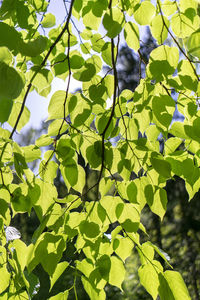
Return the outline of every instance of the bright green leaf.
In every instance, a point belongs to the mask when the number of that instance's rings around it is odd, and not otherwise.
[[[55,270],[51,278],[51,283],[50,290],[52,289],[55,283],[59,278],[68,266],[69,264],[69,263],[65,261],[63,262],[62,262],[57,265]]]
[[[168,35],[168,31],[166,27],[169,27],[169,23],[168,19],[164,16],[163,17],[160,15],[156,15],[158,16],[154,17],[151,23],[151,30],[153,37],[157,40],[159,44],[163,44],[166,39]],[[166,25],[166,26],[164,25],[163,20],[164,17],[164,21]]]
[[[127,45],[131,48],[136,51],[140,48],[139,37],[139,30],[137,25],[132,22],[127,22],[124,27],[124,35]]]
[[[58,90],[60,91],[56,91],[52,96],[48,107],[48,120],[55,119],[63,118],[68,115],[68,107],[66,103],[67,99],[66,98],[66,92],[62,90]],[[65,106],[65,111],[64,109]]]
[[[183,299],[188,300],[192,299],[191,298],[189,294],[185,284],[183,280],[181,274],[175,271],[173,271],[168,270],[164,272],[164,276],[171,290],[175,300]]]
[[[138,272],[140,280],[141,283],[154,300],[156,300],[158,294],[159,288],[159,283],[158,270],[156,264],[154,267],[153,260],[151,265],[151,263],[143,265],[139,268]]]
[[[146,25],[150,24],[150,23],[153,18],[155,14],[156,10],[154,6],[151,2],[147,1],[144,1],[140,4],[135,6],[134,17],[137,23],[141,25]]]
[[[41,23],[43,27],[47,28],[51,28],[52,27],[56,24],[56,20],[54,15],[52,13],[49,13],[45,14],[44,18]]]

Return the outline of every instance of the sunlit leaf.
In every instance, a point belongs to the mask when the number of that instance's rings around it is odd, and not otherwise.
[[[135,6],[134,17],[138,24],[139,23],[141,25],[146,25],[150,24],[150,23],[154,16],[156,10],[154,6],[151,2],[147,1],[144,1],[140,4]]]
[[[43,27],[48,28],[53,27],[55,25],[56,21],[55,17],[52,13],[48,13],[46,14],[45,15],[43,21],[41,23]]]
[[[136,51],[138,50],[140,46],[139,39],[139,33],[138,26],[135,24],[131,22],[129,22],[125,24],[124,29],[124,36],[128,46]]]

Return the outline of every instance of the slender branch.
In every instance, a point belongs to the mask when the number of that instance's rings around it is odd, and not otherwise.
[[[115,110],[117,95],[118,78],[116,66],[117,56],[115,58],[114,47],[115,49],[114,40],[112,37],[111,42],[111,49],[112,65],[114,76],[114,84],[113,101],[112,108],[110,116],[106,125],[101,135],[102,135],[102,160],[100,172],[99,177],[97,183],[99,183],[101,179],[104,168],[105,152],[105,144],[104,146],[105,140],[105,135],[108,128],[113,118]]]
[[[114,115],[115,108],[117,96],[118,77],[117,73],[115,57],[114,52],[114,39],[111,39],[111,51],[112,61],[112,65],[114,76],[114,86],[113,101],[111,113],[108,121],[101,135],[105,137],[105,134],[111,122]]]
[[[21,108],[14,126],[9,138],[12,139],[14,132],[15,132],[21,117],[24,110],[25,105],[27,98],[28,95],[32,86],[32,83],[34,79],[36,76],[45,65],[47,60],[48,60],[49,56],[55,47],[62,37],[65,31],[68,30],[68,27],[70,20],[72,12],[73,4],[74,4],[74,0],[71,0],[71,3],[68,16],[66,21],[65,25],[60,33],[54,42],[49,49],[44,59],[39,67],[35,72],[29,82],[25,95],[23,99]]]
[[[65,97],[63,105],[64,106],[63,110],[64,108],[64,113],[63,120],[60,127],[58,132],[57,137],[59,136],[64,123],[66,118],[66,104],[69,92],[70,83],[71,79],[71,72],[70,57],[69,58],[70,54],[70,38],[71,34],[69,30],[69,25],[68,27],[69,21],[67,24],[67,29],[66,27],[68,34],[68,45],[67,56],[68,68],[69,72],[67,86],[66,90]]]

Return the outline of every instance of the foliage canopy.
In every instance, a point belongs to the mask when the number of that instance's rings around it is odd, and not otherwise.
[[[199,102],[200,89],[198,67],[200,56],[199,5],[197,0],[162,1],[118,0],[79,0],[63,1],[63,7],[66,11],[65,23],[57,26],[54,14],[48,10],[50,1],[40,0],[3,0],[0,9],[0,121],[2,125],[0,129],[0,223],[1,234],[0,257],[0,294],[2,299],[32,299],[37,292],[38,280],[34,272],[39,263],[50,278],[50,293],[55,283],[67,268],[75,267],[74,278],[80,276],[85,290],[91,299],[106,299],[105,286],[109,284],[122,290],[125,271],[124,262],[135,246],[142,262],[138,270],[140,282],[153,299],[184,300],[191,299],[180,274],[172,268],[165,253],[150,241],[142,243],[139,236],[146,232],[141,220],[142,210],[146,205],[163,220],[167,206],[166,182],[176,176],[183,178],[190,200],[200,189],[200,176],[199,127],[200,123]],[[144,60],[140,50],[141,39],[141,29],[143,25],[148,26],[158,46],[150,54],[144,78],[138,73],[139,83],[134,92],[129,89],[120,90],[118,81],[117,60],[121,40]],[[26,101],[33,89],[44,98],[50,94],[52,81],[56,76],[66,81],[66,89],[55,91],[51,98],[48,109],[48,118],[51,122],[46,134],[40,136],[33,144],[20,147],[15,138],[15,133],[20,131],[28,123],[31,113],[26,106]],[[14,216],[26,213],[30,214],[33,209],[37,215],[40,223],[28,246],[20,238],[20,234],[10,226]],[[84,256],[72,266],[70,262],[62,259],[68,241],[73,241],[77,252]],[[58,169],[69,192],[64,198],[59,198],[54,182]],[[86,165],[97,172],[98,176],[94,185],[88,188],[86,184]],[[72,77],[82,83],[81,90],[72,93],[70,87]],[[48,299],[67,299],[72,287],[52,296]],[[176,109],[184,116],[184,122],[171,122]],[[97,187],[97,197],[93,202],[87,199],[88,191]],[[31,170],[30,162],[37,162],[38,168],[37,173]],[[4,128],[6,123],[10,125],[10,130]],[[163,259],[163,265],[158,258],[157,253]],[[165,145],[160,149],[159,140]],[[105,65],[108,71],[103,73]],[[80,165],[80,156],[84,162]],[[109,193],[112,186],[114,193]]]

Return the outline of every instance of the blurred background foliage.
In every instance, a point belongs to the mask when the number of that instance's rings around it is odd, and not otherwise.
[[[198,192],[192,200],[188,203],[188,196],[184,185],[184,181],[177,177],[167,182],[166,189],[168,197],[168,205],[166,215],[161,223],[159,217],[152,213],[147,206],[143,209],[142,221],[147,231],[148,235],[142,234],[143,241],[150,240],[166,252],[170,259],[170,264],[182,274],[193,300],[200,300],[200,193]],[[40,283],[40,289],[33,299],[48,299],[49,297],[67,289],[71,289],[68,300],[76,299],[76,293],[79,300],[85,300],[89,299],[81,284],[80,273],[74,267],[73,262],[80,256],[84,257],[83,253],[77,254],[74,247],[75,240],[68,242],[62,260],[67,260],[71,266],[67,268],[55,285],[50,294],[47,293],[50,285],[48,277],[40,265],[35,270],[35,274],[39,275]],[[145,40],[141,42],[141,47],[138,56],[131,50],[127,47],[122,47],[119,52],[117,69],[118,69],[119,90],[128,89],[134,90],[145,73],[145,64],[148,60],[149,54],[156,46],[155,42],[147,31]],[[124,299],[141,300],[150,299],[150,296],[139,283],[137,271],[140,264],[139,258],[136,250],[134,249],[132,254],[126,261],[126,278],[123,284],[124,293],[115,287],[106,286],[107,299],[118,300]],[[24,214],[18,214],[13,220],[12,226],[14,226],[20,230],[23,241],[29,244],[33,233],[39,224],[36,214],[32,211],[30,215]],[[26,135],[20,136],[20,145],[26,145],[31,144],[40,136],[42,131],[45,133],[48,126],[48,123],[43,123],[40,130],[32,129],[28,130]],[[58,192],[59,198],[63,198],[68,194],[73,192],[73,190],[68,191],[61,177],[61,174],[58,172],[55,182]],[[80,156],[79,163],[86,169],[87,183],[87,189],[96,182],[98,177],[96,172],[89,169]],[[87,195],[87,200],[93,200],[97,199],[97,191],[94,187]],[[174,118],[182,118],[176,112]],[[33,171],[37,167],[33,163],[32,167]]]

